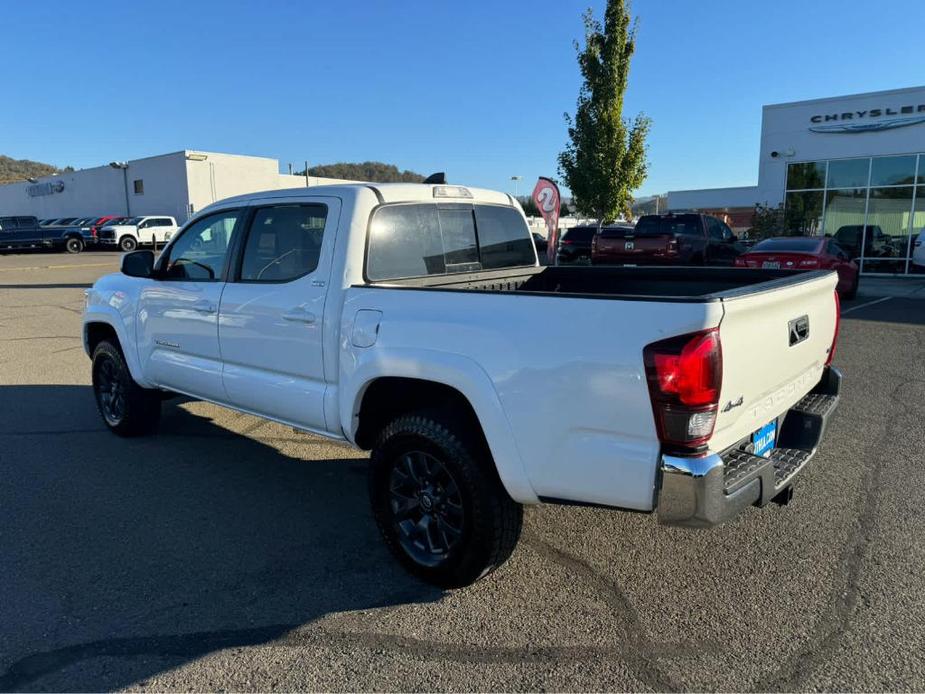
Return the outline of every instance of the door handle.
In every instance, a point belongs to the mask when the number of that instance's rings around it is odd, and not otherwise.
[[[216,313],[216,308],[214,304],[209,301],[205,300],[195,302],[192,306],[193,310],[201,313],[212,314]]]
[[[300,306],[287,311],[281,315],[284,320],[295,322],[300,322],[308,324],[315,323],[316,315],[308,311],[304,307]]]

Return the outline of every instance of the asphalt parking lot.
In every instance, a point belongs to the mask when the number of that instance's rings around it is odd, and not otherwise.
[[[536,507],[526,512],[524,536],[511,561],[490,578],[462,591],[442,592],[411,579],[393,562],[381,544],[366,505],[364,455],[343,446],[206,404],[180,400],[167,403],[159,435],[124,441],[106,432],[96,413],[79,335],[84,286],[118,266],[116,253],[86,253],[76,257],[36,253],[0,256],[0,690],[296,690],[886,690],[925,690],[925,513],[920,499],[925,473],[925,286],[868,282],[854,302],[846,302],[837,362],[846,374],[844,397],[820,453],[802,477],[789,508],[752,509],[732,524],[707,532],[662,528],[651,516],[582,508]]]

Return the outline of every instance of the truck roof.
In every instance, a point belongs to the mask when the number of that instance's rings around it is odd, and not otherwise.
[[[384,203],[423,201],[474,202],[509,205],[514,205],[514,199],[508,194],[481,188],[449,184],[397,183],[351,183],[268,190],[229,197],[209,206],[223,205],[229,202],[243,202],[271,197],[276,198],[295,198],[315,194],[348,197],[352,197],[361,191],[372,191]],[[435,193],[435,189],[442,189],[441,193]],[[462,190],[469,191],[467,196]]]

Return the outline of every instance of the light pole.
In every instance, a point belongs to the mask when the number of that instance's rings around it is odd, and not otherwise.
[[[125,197],[126,215],[127,217],[131,217],[129,196],[127,180],[127,172],[128,166],[127,162],[122,162],[114,161],[109,163],[110,166],[115,169],[121,169],[123,174],[124,192]]]
[[[522,181],[522,176],[514,175],[510,177],[513,182],[514,188],[514,194],[515,200],[518,196],[518,184],[521,179]]]

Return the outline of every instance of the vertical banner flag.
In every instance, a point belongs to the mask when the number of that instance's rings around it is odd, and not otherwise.
[[[548,263],[552,265],[556,264],[558,240],[558,224],[560,209],[560,196],[558,188],[554,181],[545,177],[540,177],[532,194],[532,199],[541,213],[546,223],[547,229],[547,253]]]

